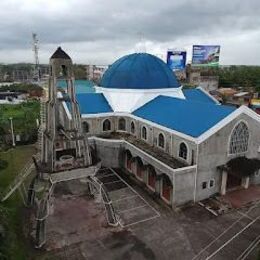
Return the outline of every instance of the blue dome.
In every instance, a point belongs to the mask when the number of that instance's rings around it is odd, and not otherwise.
[[[104,74],[101,81],[101,87],[107,88],[128,89],[149,89],[172,88],[176,88],[181,87],[177,80],[174,74],[164,62],[160,59],[150,54],[144,53],[133,53],[135,54],[126,55],[119,59],[110,66]]]

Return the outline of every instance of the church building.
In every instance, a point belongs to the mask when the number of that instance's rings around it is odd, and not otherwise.
[[[259,161],[260,157],[260,116],[245,106],[236,109],[232,107],[221,104],[201,88],[189,89],[183,89],[174,74],[162,60],[148,53],[134,53],[123,57],[114,62],[106,71],[99,86],[95,86],[95,93],[87,93],[77,94],[76,98],[79,105],[84,134],[89,140],[93,156],[101,159],[102,166],[123,168],[125,173],[133,178],[150,193],[155,194],[171,207],[175,207],[190,202],[196,202],[216,194],[222,194],[235,189],[246,189],[251,185],[255,185],[260,183]],[[70,108],[64,100],[63,104],[69,120],[71,120]]]

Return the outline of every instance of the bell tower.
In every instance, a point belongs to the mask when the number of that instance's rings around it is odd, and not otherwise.
[[[73,69],[72,61],[68,54],[59,47],[50,58],[50,65],[49,69],[50,73],[48,98],[46,104],[46,127],[43,136],[43,146],[41,160],[41,164],[43,168],[43,172],[47,172],[51,173],[78,168],[90,166],[92,163],[89,147],[87,142],[87,138],[84,137],[81,124],[79,108],[75,95],[75,91]],[[66,85],[65,94],[61,94],[57,89],[57,82],[62,79]]]

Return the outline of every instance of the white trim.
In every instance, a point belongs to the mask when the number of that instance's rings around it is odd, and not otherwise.
[[[67,115],[69,120],[72,120],[72,117],[67,105],[65,101],[63,101],[62,104]]]
[[[234,111],[216,124],[198,137],[193,137],[188,135],[169,128],[162,126],[158,124],[142,118],[129,113],[123,112],[111,112],[107,113],[87,114],[82,114],[81,118],[86,118],[105,117],[124,116],[128,117],[157,128],[161,130],[180,137],[193,142],[197,144],[199,144],[203,142],[211,136],[229,123],[237,117],[242,114],[244,114],[254,119],[260,124],[260,116],[256,113],[247,107],[243,105]],[[71,120],[71,116],[69,112],[68,116]]]
[[[203,134],[197,138],[196,137],[196,142],[199,144],[203,142],[211,136],[229,123],[240,115],[243,114],[244,114],[254,119],[259,123],[260,123],[260,116],[253,111],[247,107],[243,105],[230,114],[207,131]]]
[[[246,121],[242,119],[237,122],[236,123],[233,127],[231,131],[228,139],[227,154],[228,157],[233,157],[238,155],[242,155],[248,152],[248,148],[250,139],[250,135],[248,122],[246,122]],[[235,153],[231,154],[230,151],[230,143],[233,133],[235,129],[240,123],[244,123],[246,126],[248,130],[249,137],[248,138],[247,150],[243,152],[237,153]]]
[[[98,93],[100,92],[104,93],[105,92],[111,92],[118,93],[116,92],[125,93],[145,93],[156,93],[177,92],[182,91],[182,86],[181,86],[177,88],[165,88],[165,87],[153,89],[134,89],[116,88],[109,88],[97,86],[94,86],[94,87]],[[184,98],[185,100],[185,97]]]
[[[197,170],[197,165],[191,165],[193,166],[188,166],[179,168],[173,169],[174,175],[176,173],[177,174],[182,171],[190,170],[191,169],[195,169],[196,168]]]
[[[221,103],[214,97],[208,93],[205,89],[200,86],[199,86],[195,89],[199,89],[200,90],[206,95],[213,100],[216,104],[221,105]]]

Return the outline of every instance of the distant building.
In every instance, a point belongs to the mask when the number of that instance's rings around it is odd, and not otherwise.
[[[100,82],[101,79],[103,75],[107,68],[107,66],[90,65],[87,65],[86,68],[87,79],[95,82]]]
[[[249,106],[252,110],[253,110],[258,114],[260,114],[260,99],[251,99]]]
[[[199,67],[193,67],[190,65],[188,65],[186,69],[187,78],[187,82],[192,85],[199,86],[208,92],[211,91],[217,90],[219,86],[219,77],[217,76],[207,76],[201,75],[201,68]]]
[[[5,91],[7,92],[0,92],[0,105],[3,104],[19,104],[27,100],[28,95],[27,93],[11,92]]]

